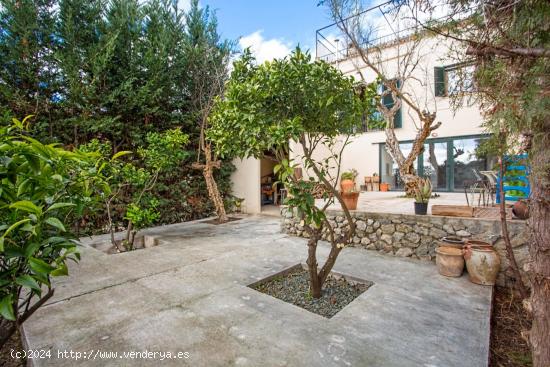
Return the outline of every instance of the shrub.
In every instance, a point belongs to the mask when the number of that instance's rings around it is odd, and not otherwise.
[[[45,145],[26,135],[25,131],[28,126],[28,117],[21,121],[13,118],[13,125],[8,127],[0,127],[0,276],[0,345],[4,344],[15,331],[17,326],[21,324],[49,298],[54,294],[50,277],[68,275],[67,260],[79,261],[79,255],[75,240],[76,235],[71,224],[77,221],[85,206],[93,206],[98,200],[98,192],[103,182],[96,169],[96,164],[99,154],[79,151],[68,151],[54,144]]]

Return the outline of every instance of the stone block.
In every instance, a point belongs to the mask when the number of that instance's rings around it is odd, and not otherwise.
[[[404,247],[405,248],[400,248],[395,254],[396,256],[405,257],[410,257],[413,253],[413,252],[410,248]]]
[[[386,224],[382,225],[380,229],[381,229],[382,233],[391,235],[392,234],[395,232],[395,226],[392,224]]]
[[[420,235],[414,232],[410,232],[405,234],[405,238],[406,240],[416,244],[416,243],[420,242],[421,237],[420,236]]]

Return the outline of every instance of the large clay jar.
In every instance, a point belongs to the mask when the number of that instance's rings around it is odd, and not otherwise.
[[[452,248],[462,249],[465,243],[465,242],[462,238],[454,236],[447,236],[440,239],[439,246],[454,247]]]
[[[343,179],[340,184],[342,193],[343,192],[346,193],[352,192],[355,186],[355,182],[351,180],[347,179]]]
[[[522,200],[515,202],[512,209],[512,213],[519,219],[520,219],[524,220],[529,218],[529,209],[528,204],[523,200]]]
[[[486,246],[474,246],[467,244],[464,249],[464,258],[466,262],[466,266],[469,276],[470,281],[477,284],[486,285],[494,285],[500,269],[500,264],[501,262],[498,254],[493,249]]]
[[[457,248],[451,247],[441,246],[436,249],[436,263],[438,270],[438,272],[442,275],[450,277],[460,277],[462,274],[464,266],[464,260],[462,250]]]
[[[489,243],[484,241],[468,239],[469,240],[466,240],[465,246],[467,246],[479,248],[493,249],[493,246]]]

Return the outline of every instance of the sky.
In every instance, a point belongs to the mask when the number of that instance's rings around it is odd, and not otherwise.
[[[332,23],[327,8],[322,6],[317,6],[319,0],[200,0],[200,6],[208,6],[215,11],[218,19],[218,29],[223,38],[237,40],[241,48],[250,47],[258,62],[286,56],[298,45],[304,50],[310,49],[312,54],[315,54],[315,34],[316,30]],[[185,9],[187,5],[185,0],[181,0],[180,5]]]

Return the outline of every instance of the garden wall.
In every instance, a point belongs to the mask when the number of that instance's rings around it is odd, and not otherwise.
[[[501,270],[497,280],[497,285],[513,286],[514,278],[506,256],[504,241],[500,238],[501,228],[499,221],[474,218],[465,218],[434,216],[422,216],[403,214],[352,212],[357,228],[352,246],[385,254],[435,262],[435,249],[440,238],[451,235],[466,238],[483,240],[493,244],[501,259]],[[528,260],[528,229],[525,221],[511,221],[508,226],[516,259],[521,271]],[[304,237],[308,237],[307,233],[296,216],[284,206],[281,210],[283,232],[293,235]],[[337,234],[345,225],[344,214],[340,211],[328,211],[328,219]]]

